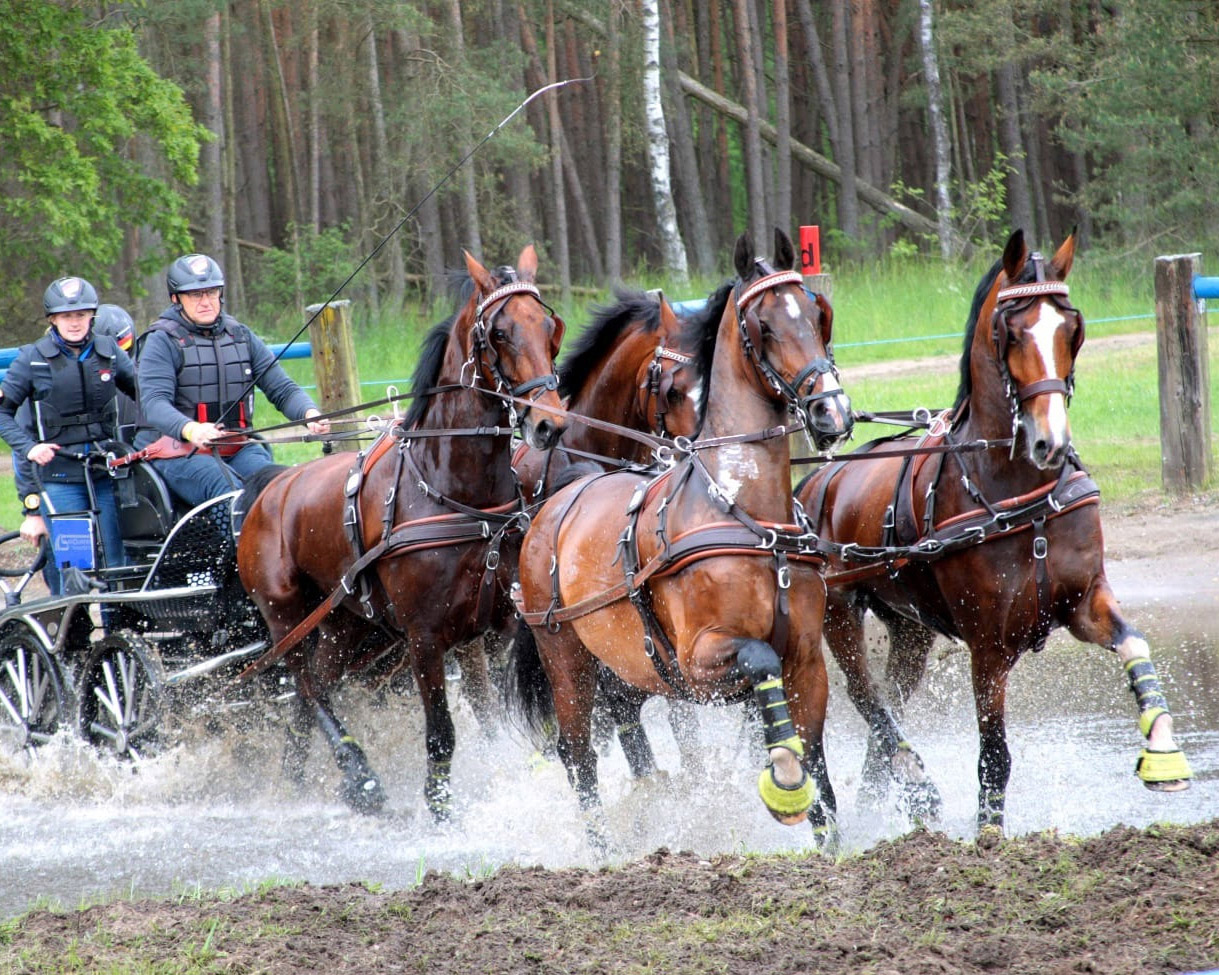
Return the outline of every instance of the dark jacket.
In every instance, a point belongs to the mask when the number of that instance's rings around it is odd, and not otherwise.
[[[116,437],[117,430],[116,390],[135,395],[135,369],[129,357],[109,335],[95,335],[78,357],[49,333],[32,344],[22,347],[5,377],[0,405],[0,435],[22,459],[36,443],[56,443],[75,452],[87,452],[90,444]],[[85,476],[80,462],[58,456],[38,471],[42,479],[80,481]],[[27,420],[19,423],[16,410],[28,400],[31,405]]]
[[[234,430],[253,425],[253,382],[288,419],[302,419],[306,411],[317,407],[311,397],[276,363],[273,353],[248,327],[225,313],[216,327],[203,328],[185,320],[176,304],[166,310],[142,338],[138,364],[141,419],[135,445],[141,448],[164,434],[180,440],[183,428],[189,421],[223,422],[227,429]]]

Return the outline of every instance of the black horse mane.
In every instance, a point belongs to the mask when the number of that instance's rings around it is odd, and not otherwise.
[[[977,286],[968,317],[959,369],[960,375],[959,386],[953,409],[954,413],[970,396],[972,389],[970,370],[970,354],[976,331],[980,324],[978,320],[983,305],[1003,266],[1001,257],[985,274]],[[1022,283],[1033,280],[1035,273],[1033,261],[1027,260],[1017,280],[1011,284]],[[983,327],[990,328],[989,320]]]
[[[466,272],[449,270],[447,274],[447,290],[456,297],[457,309],[444,320],[433,326],[426,335],[421,345],[418,361],[411,381],[412,402],[404,418],[404,425],[409,429],[421,421],[428,407],[429,397],[420,394],[435,386],[443,363],[445,348],[454,323],[474,289],[474,282]]]
[[[660,325],[660,304],[645,292],[623,288],[615,288],[615,303],[594,308],[594,318],[582,332],[575,344],[558,368],[560,396],[573,398],[581,391],[596,367],[629,325],[637,321],[643,323],[645,331],[654,332]]]
[[[729,281],[722,284],[707,298],[704,307],[686,320],[687,335],[697,336],[695,366],[703,381],[703,395],[701,400],[698,426],[700,431],[711,394],[710,389],[712,366],[720,322],[735,287],[735,282]]]

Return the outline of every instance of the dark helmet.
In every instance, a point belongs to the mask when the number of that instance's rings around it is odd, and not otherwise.
[[[98,306],[98,298],[95,289],[88,281],[78,277],[63,277],[51,283],[44,293],[44,310],[47,315],[80,310],[96,310]]]
[[[170,265],[167,274],[167,290],[171,298],[179,293],[196,291],[216,287],[224,287],[224,276],[220,267],[212,258],[202,254],[189,254],[179,258]]]
[[[98,306],[94,321],[94,331],[98,334],[108,335],[114,338],[119,347],[126,350],[131,347],[134,337],[134,321],[128,312],[120,306],[105,303]]]

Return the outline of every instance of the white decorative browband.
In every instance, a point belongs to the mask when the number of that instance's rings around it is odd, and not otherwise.
[[[748,305],[762,293],[783,284],[804,284],[803,276],[797,271],[783,271],[768,275],[756,281],[745,290],[737,302],[738,315],[744,312]]]
[[[522,293],[530,294],[541,300],[540,293],[536,286],[527,282],[511,282],[493,290],[476,308],[476,320],[481,320],[486,309],[496,302],[513,294]]]
[[[659,346],[656,350],[655,355],[658,358],[665,358],[683,364],[689,364],[693,362],[693,357],[684,355],[668,349],[663,346]]]
[[[996,297],[997,303],[1015,299],[1040,295],[1061,295],[1065,297],[1069,295],[1069,288],[1065,282],[1057,281],[1044,281],[1008,287],[1000,290]]]

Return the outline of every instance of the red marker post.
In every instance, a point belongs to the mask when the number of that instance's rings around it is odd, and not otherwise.
[[[801,254],[801,273],[806,277],[806,286],[811,290],[825,295],[830,298],[831,286],[830,275],[822,273],[819,225],[801,225],[799,234]]]

